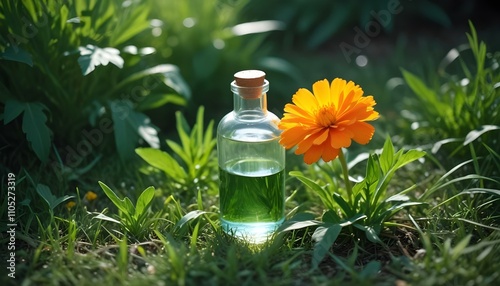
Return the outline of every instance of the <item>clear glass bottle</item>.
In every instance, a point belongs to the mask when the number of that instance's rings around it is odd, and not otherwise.
[[[284,220],[285,158],[285,150],[279,143],[280,130],[278,128],[279,118],[267,110],[267,104],[266,93],[269,89],[269,83],[265,78],[265,73],[257,70],[246,70],[235,73],[231,88],[234,99],[234,110],[225,116],[219,123],[217,133],[217,144],[219,171],[220,203],[220,216],[222,228],[225,232],[253,243],[264,243],[268,238]]]

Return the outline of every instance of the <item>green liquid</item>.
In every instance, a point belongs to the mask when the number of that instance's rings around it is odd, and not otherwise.
[[[222,226],[224,230],[237,236],[248,238],[255,242],[261,242],[279,226],[284,221],[284,188],[285,170],[276,162],[271,160],[259,159],[246,159],[226,164],[226,168],[220,168],[220,209]]]

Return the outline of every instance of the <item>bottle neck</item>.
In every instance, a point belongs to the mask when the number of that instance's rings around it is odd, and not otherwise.
[[[260,97],[254,98],[245,98],[236,93],[233,95],[234,101],[234,111],[237,117],[262,117],[266,115],[267,111],[267,96],[264,92]]]
[[[267,95],[266,93],[269,89],[269,82],[265,80],[263,86],[247,87],[238,86],[234,80],[231,85],[231,89],[233,93],[234,107],[234,111],[237,117],[243,120],[257,120],[266,116],[267,114]]]

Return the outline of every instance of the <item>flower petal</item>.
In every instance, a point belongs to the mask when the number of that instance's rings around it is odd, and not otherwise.
[[[311,164],[317,162],[321,157],[323,149],[322,145],[313,145],[312,147],[308,149],[306,153],[304,155],[304,162],[308,164]]]
[[[289,124],[289,123],[296,124],[311,126],[315,126],[316,124],[313,115],[311,115],[306,111],[294,105],[288,104],[285,108],[285,113],[281,121],[281,122]],[[280,129],[282,129],[281,126]]]
[[[373,120],[378,118],[378,113],[373,110],[372,101],[374,104],[374,101],[369,99],[370,100],[360,100],[353,105],[349,106],[349,107],[339,114],[338,121],[352,120],[361,121],[369,120]]]
[[[328,147],[323,149],[323,152],[322,157],[323,161],[328,162],[337,158],[340,149],[331,148],[330,149],[328,145]]]
[[[316,109],[318,105],[317,101],[313,94],[308,90],[304,88],[301,88],[296,92],[292,98],[292,102],[303,110],[310,111],[312,115],[312,110]]]
[[[330,85],[328,81],[329,80],[324,79],[316,82],[313,85],[313,91],[314,95],[316,98],[319,106],[323,106],[328,105],[331,103],[330,96]]]
[[[330,131],[330,146],[335,149],[346,148],[350,146],[351,144],[351,137],[349,133],[345,131],[341,131],[336,128],[331,128]]]
[[[328,137],[329,133],[329,128],[324,128],[324,129],[320,134],[320,135],[316,137],[316,138],[313,142],[314,145],[320,145],[324,142],[325,142]]]
[[[314,144],[314,142],[318,137],[321,133],[322,129],[318,129],[314,131],[310,131],[310,134],[302,141],[297,144],[298,148],[297,148],[295,153],[298,154],[302,154],[308,151]]]
[[[289,113],[292,114],[303,117],[304,118],[309,118],[313,115],[309,112],[311,111],[305,110],[303,109],[298,106],[291,104],[286,104],[284,109],[285,113]],[[286,115],[288,114],[284,114]]]
[[[331,100],[337,108],[341,105],[341,103],[343,100],[343,94],[341,99],[341,93],[346,85],[346,81],[342,79],[338,78],[336,78],[332,81],[330,89],[330,94]]]
[[[357,123],[351,125],[349,128],[353,133],[353,140],[360,144],[366,144],[372,139],[375,129],[373,126],[365,122],[355,122]]]
[[[347,87],[344,91],[344,99],[342,103],[340,103],[339,110],[339,112],[344,112],[347,110],[349,110],[349,107],[353,105],[356,102],[353,102],[353,100],[355,96],[355,91],[353,90],[347,90]]]
[[[296,145],[306,137],[310,134],[307,130],[300,126],[294,126],[296,127],[292,127],[285,130],[281,133],[280,144],[281,144],[287,149],[289,149]]]

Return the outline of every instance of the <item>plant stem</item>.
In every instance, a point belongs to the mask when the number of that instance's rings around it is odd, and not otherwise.
[[[340,149],[338,158],[339,158],[342,168],[343,178],[344,176],[345,187],[347,192],[348,198],[348,202],[351,203],[353,199],[352,188],[349,178],[349,172],[346,160],[343,152],[342,149]]]

